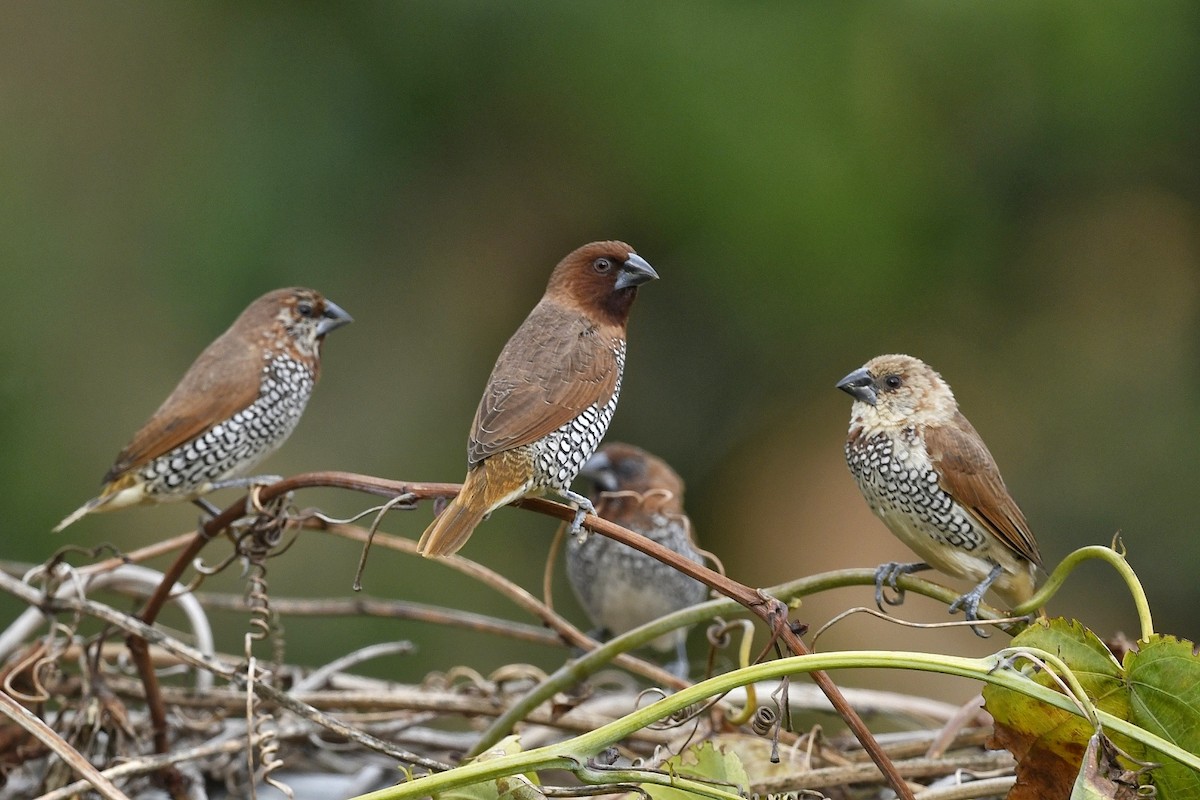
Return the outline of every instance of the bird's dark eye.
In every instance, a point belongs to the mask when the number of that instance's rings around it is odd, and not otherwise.
[[[297,306],[297,312],[304,317],[311,317],[313,314],[314,308],[311,302],[305,301],[301,301]]]
[[[610,272],[613,266],[613,262],[608,257],[599,257],[593,263],[593,267],[597,273],[604,274]]]
[[[888,389],[894,390],[899,388],[903,382],[899,376],[895,375],[889,375],[884,379],[884,383]]]

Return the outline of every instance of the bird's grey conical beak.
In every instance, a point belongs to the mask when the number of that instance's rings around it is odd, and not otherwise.
[[[859,401],[865,402],[873,406],[877,403],[877,391],[874,380],[865,368],[861,368],[850,373],[837,383],[836,387],[849,394]]]
[[[353,318],[344,310],[339,306],[331,301],[325,300],[325,309],[323,317],[317,326],[317,336],[322,337],[328,333],[336,329],[352,322]]]
[[[616,491],[617,487],[611,460],[606,453],[599,452],[592,455],[580,470],[578,475],[592,481],[601,491]]]
[[[657,273],[649,263],[637,254],[630,252],[619,273],[613,289],[618,290],[637,286],[659,277]]]

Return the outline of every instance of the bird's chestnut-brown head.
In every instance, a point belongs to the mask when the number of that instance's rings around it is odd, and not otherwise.
[[[547,284],[546,296],[558,302],[568,303],[588,312],[599,313],[612,323],[624,325],[639,285],[659,277],[655,270],[626,243],[618,241],[601,241],[584,245],[568,255],[556,266]]]
[[[924,424],[941,424],[949,421],[957,410],[957,403],[950,388],[937,372],[917,358],[900,354],[889,354],[875,357],[837,383],[837,387],[856,399],[852,409],[853,420],[869,429],[892,428]]]
[[[352,317],[338,305],[314,290],[301,287],[291,287],[270,292],[255,300],[234,323],[234,327],[271,331],[273,349],[291,351],[296,356],[315,359],[319,356],[320,344],[326,334],[353,321]]]
[[[633,503],[667,511],[682,510],[684,483],[678,474],[663,460],[636,446],[619,442],[611,442],[601,446],[582,467],[579,475],[593,482],[596,488],[593,497],[606,503],[622,501],[621,493],[636,493],[637,497],[629,496]]]

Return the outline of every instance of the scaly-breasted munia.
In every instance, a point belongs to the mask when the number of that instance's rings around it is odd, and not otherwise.
[[[1033,596],[1041,556],[1023,514],[1007,490],[990,452],[972,425],[959,410],[951,389],[938,373],[918,359],[904,355],[885,355],[873,359],[841,380],[836,386],[854,397],[846,453],[848,465],[870,507],[900,540],[925,560],[916,564],[885,563],[876,573],[876,599],[882,609],[884,581],[894,584],[898,575],[932,567],[948,575],[978,582],[975,588],[950,605],[951,612],[962,608],[969,620],[975,620],[981,599],[990,587],[1010,606],[1018,606]]]
[[[287,288],[270,292],[253,301],[229,328],[200,354],[173,391],[124,449],[104,477],[102,492],[63,520],[55,529],[56,533],[88,513],[114,510],[141,504],[196,499],[214,489],[245,482],[237,481],[288,438],[302,415],[319,375],[321,345],[325,334],[353,320],[343,309],[309,288]]]
[[[633,548],[603,536],[574,537],[567,543],[566,558],[568,580],[590,621],[605,634],[618,635],[667,614],[704,601],[708,593],[706,585]],[[683,508],[684,483],[677,473],[662,460],[637,447],[622,443],[607,443],[584,464],[579,476],[592,480],[594,488],[590,495],[599,516],[644,536],[700,565],[705,560],[694,544],[691,523]],[[687,659],[686,648],[687,628],[681,628],[650,643],[660,651],[676,648],[676,673],[686,675]]]
[[[569,485],[604,436],[617,404],[626,352],[626,323],[639,285],[658,277],[653,268],[624,242],[608,241],[587,244],[565,257],[553,270],[543,297],[507,343],[497,360],[476,413],[468,444],[468,471],[460,492],[424,532],[418,546],[426,557],[449,555],[460,549],[486,514],[520,498],[551,489],[579,507],[572,529],[577,531],[585,514],[594,510],[586,498],[571,491]]]

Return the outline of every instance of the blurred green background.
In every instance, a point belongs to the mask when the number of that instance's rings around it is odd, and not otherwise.
[[[689,482],[689,506],[700,536],[738,580],[761,587],[814,572],[910,557],[865,507],[841,459],[850,402],[833,383],[879,352],[911,352],[940,369],[990,446],[1052,565],[1072,549],[1123,535],[1162,631],[1200,637],[1196,508],[1200,467],[1200,7],[1191,2],[1129,3],[437,2],[317,4],[12,3],[0,12],[0,279],[9,311],[0,345],[0,498],[5,558],[39,562],[64,543],[142,545],[195,524],[193,507],[157,507],[86,519],[57,537],[48,529],[94,492],[110,461],[204,347],[260,292],[297,283],[321,289],[358,319],[327,342],[322,382],[298,431],[265,470],[343,469],[408,480],[461,480],[469,422],[496,353],[539,297],[552,265],[574,246],[603,237],[629,240],[663,277],[643,291],[633,315],[625,390],[609,438],[635,442],[667,458]],[[313,665],[375,640],[413,637],[422,653],[371,668],[405,681],[462,662],[486,671],[515,660],[553,666],[563,653],[405,623],[288,620],[289,659]],[[366,592],[524,617],[442,566],[375,549],[365,577]],[[464,553],[536,590],[553,521],[505,509],[479,530]],[[313,532],[269,568],[278,596],[348,596],[359,548]],[[1127,594],[1112,571],[1095,564],[1079,571],[1049,608],[1107,634],[1138,629]],[[1001,646],[964,632],[918,633],[859,616],[822,638],[822,648],[885,647],[979,654]],[[797,614],[815,625],[871,596],[865,587],[811,600]],[[337,515],[367,507],[371,499],[326,490],[297,498]],[[389,516],[383,530],[416,538],[430,518],[430,508]],[[942,621],[945,609],[917,597],[902,610],[909,618]],[[917,677],[853,674],[845,682],[908,688]],[[238,650],[244,618],[225,615],[222,646]],[[973,687],[938,678],[929,693],[961,700]],[[584,625],[560,580],[562,610]],[[236,575],[212,583],[236,592]]]

